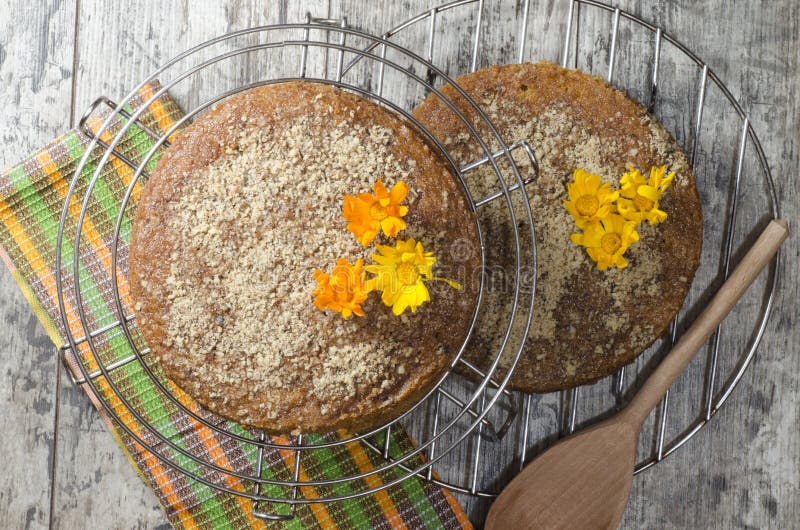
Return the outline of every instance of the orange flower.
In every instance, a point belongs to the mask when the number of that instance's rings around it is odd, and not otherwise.
[[[354,265],[350,265],[346,259],[340,257],[330,275],[320,270],[314,272],[313,278],[319,286],[311,293],[315,296],[314,305],[321,310],[330,309],[340,313],[346,320],[353,314],[364,316],[361,305],[366,299],[370,291],[365,285],[364,280],[363,261],[359,258]]]
[[[355,235],[362,246],[367,246],[374,240],[380,230],[388,237],[396,237],[398,233],[406,228],[406,223],[401,218],[407,214],[409,208],[401,205],[408,192],[408,187],[403,181],[399,181],[389,193],[380,179],[374,185],[375,194],[363,193],[356,196],[344,196],[343,216],[349,223],[346,228]]]

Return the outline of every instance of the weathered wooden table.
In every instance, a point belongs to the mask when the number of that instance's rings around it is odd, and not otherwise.
[[[365,0],[283,0],[271,2],[169,2],[147,1],[111,3],[96,0],[40,1],[1,0],[0,5],[0,143],[0,163],[4,168],[75,124],[84,107],[100,93],[118,98],[160,63],[185,48],[225,32],[262,24],[301,20],[307,10],[321,17],[346,14],[355,25],[378,31],[440,2],[411,0],[382,8]],[[4,454],[0,482],[0,525],[5,528],[151,528],[168,526],[152,492],[139,480],[84,395],[70,386],[52,345],[5,269],[0,274],[0,437]],[[800,445],[797,429],[800,419],[800,331],[792,325],[798,318],[800,244],[793,235],[784,248],[784,275],[774,314],[755,361],[725,408],[677,454],[636,478],[623,528],[797,528],[800,524]],[[800,163],[800,5],[793,0],[745,2],[671,0],[662,2],[621,1],[620,6],[661,24],[709,63],[741,100],[760,136],[775,177],[785,217],[796,232],[800,198],[795,184]],[[473,515],[480,520],[486,503],[466,502]]]

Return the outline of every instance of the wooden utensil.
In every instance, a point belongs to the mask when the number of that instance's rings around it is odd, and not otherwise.
[[[775,254],[789,233],[785,220],[772,220],[704,310],[660,364],[625,409],[611,418],[561,441],[534,460],[505,488],[490,509],[486,522],[486,529],[608,529],[616,527],[624,511],[630,492],[637,444],[642,423],[719,324]]]

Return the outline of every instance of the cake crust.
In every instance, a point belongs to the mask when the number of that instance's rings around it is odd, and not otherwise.
[[[294,82],[260,87],[224,100],[184,130],[163,155],[148,181],[135,215],[129,261],[132,295],[137,312],[137,325],[170,380],[209,410],[230,419],[271,432],[326,432],[344,428],[355,432],[380,425],[414,405],[448,369],[464,340],[476,303],[480,263],[477,252],[451,258],[450,242],[477,240],[474,214],[442,156],[431,150],[422,135],[395,114],[354,95],[321,84]],[[407,226],[397,239],[415,238],[437,256],[436,272],[462,284],[460,292],[434,281],[428,284],[432,300],[413,313],[394,316],[374,292],[363,306],[367,316],[344,319],[337,312],[317,310],[313,304],[314,270],[330,271],[338,257],[368,261],[375,248],[362,248],[346,229],[341,210],[344,194],[370,193],[377,177],[389,186],[401,179],[409,185]],[[394,244],[381,235],[375,243]]]
[[[548,63],[493,66],[458,78],[456,82],[486,113],[507,144],[526,139],[537,155],[540,172],[526,190],[533,214],[538,258],[536,299],[531,329],[509,386],[528,392],[548,392],[588,383],[608,375],[632,361],[662,334],[682,305],[700,261],[703,223],[698,192],[688,160],[675,140],[644,108],[599,78]],[[597,175],[617,189],[628,162],[646,175],[651,167],[664,165],[677,176],[661,199],[660,208],[668,213],[667,221],[653,226],[644,221],[637,229],[642,239],[627,250],[628,268],[600,271],[582,249],[570,242],[569,235],[577,230],[562,203],[575,169],[580,168]],[[436,97],[429,97],[413,113],[447,148],[457,163],[464,164],[480,157],[480,153],[453,115]],[[480,213],[488,242],[488,263],[500,263],[509,278],[514,276],[505,249],[511,241],[511,228],[499,200]],[[507,315],[508,307],[496,304],[483,313],[474,347],[467,351],[467,359],[485,367],[486,351],[497,347],[498,329],[506,323],[501,317],[492,322],[488,314]],[[493,176],[487,168],[467,184],[472,188],[491,193]],[[442,91],[470,116],[471,108],[448,86]],[[524,176],[533,176],[529,161],[523,156],[514,156]]]

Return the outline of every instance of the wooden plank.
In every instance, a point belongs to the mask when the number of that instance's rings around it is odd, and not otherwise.
[[[0,116],[3,128],[0,167],[5,168],[19,161],[23,156],[47,143],[69,127],[71,99],[74,11],[73,3],[43,2],[34,3],[12,0],[4,0],[0,8],[3,12],[15,15],[0,18],[0,74],[5,88],[0,93]],[[27,21],[21,25],[20,20]]]
[[[58,365],[55,349],[5,267],[0,267],[0,320],[2,328],[0,339],[0,428],[4,455],[3,472],[0,476],[0,519],[7,528],[43,528],[49,525],[55,406],[55,391]],[[0,12],[14,15],[0,18],[0,77],[4,86],[0,94],[0,128],[3,132],[0,142],[0,168],[10,166],[69,127],[72,73],[72,50],[74,19],[74,2],[30,2],[7,0],[0,2]]]
[[[718,416],[674,456],[634,480],[632,499],[624,518],[625,527],[791,528],[800,520],[800,493],[796,487],[800,476],[800,443],[790,431],[799,418],[796,404],[800,398],[800,359],[794,355],[800,336],[790,324],[797,319],[798,273],[794,263],[798,255],[798,239],[792,236],[783,247],[784,279],[776,303],[776,310],[753,365]],[[784,211],[791,225],[800,207],[797,191],[788,177],[799,162],[800,133],[798,129],[798,34],[796,29],[800,12],[792,2],[763,4],[716,2],[660,6],[653,3],[641,10],[646,18],[660,20],[672,33],[707,62],[728,85],[734,95],[744,95],[741,101],[762,141],[777,184]],[[745,324],[744,318],[724,324],[730,330]],[[760,212],[742,212],[751,225]],[[749,195],[763,193],[758,187],[747,187]],[[723,346],[722,355],[734,353]],[[635,11],[634,2],[623,2]]]
[[[636,478],[623,527],[789,528],[800,519],[800,449],[794,428],[799,419],[796,404],[800,398],[800,360],[794,353],[800,334],[792,325],[797,319],[798,276],[793,264],[800,254],[796,237],[784,249],[785,274],[773,317],[756,361],[717,418],[674,456]],[[658,21],[707,61],[736,94],[748,94],[742,101],[761,137],[776,179],[786,216],[793,220],[800,208],[798,193],[789,178],[800,164],[797,85],[800,8],[788,0],[771,3],[669,3],[624,1],[618,4]],[[239,2],[197,5],[145,2],[120,9],[93,0],[81,2],[78,40],[80,65],[75,97],[78,112],[101,92],[118,99],[154,67],[181,50],[220,33],[270,21],[299,20],[306,10],[334,16],[344,12],[356,26],[383,31],[401,19],[439,4],[433,1],[415,0],[367,10],[359,0],[308,3],[291,0],[276,7],[255,8]],[[66,384],[61,395],[55,522],[62,527],[107,526],[111,512],[118,527],[151,527],[165,522],[153,496],[135,476],[85,398]],[[14,81],[0,97],[8,98],[0,113],[14,134],[4,140],[3,160],[6,165],[19,156],[20,146],[35,148],[66,127],[71,65],[71,29],[74,24],[70,14],[49,17],[42,7],[17,4],[4,12],[30,11],[41,24],[15,25],[8,21],[2,35],[20,35],[0,42],[0,74]],[[9,324],[10,333],[0,337],[11,361],[4,365],[3,402],[11,404],[11,419],[2,426],[13,446],[27,451],[11,451],[11,471],[0,482],[0,520],[25,522],[30,509],[36,524],[47,524],[48,495],[36,489],[38,480],[19,482],[12,477],[39,476],[42,448],[34,443],[52,432],[52,410],[49,422],[32,417],[33,403],[52,403],[54,396],[36,390],[14,391],[14,381],[33,368],[38,389],[53,387],[53,354],[7,275],[0,278],[0,310],[8,322],[24,321],[31,329]],[[490,28],[483,37],[487,51],[478,66],[489,64],[495,55],[514,56],[514,49],[501,49],[505,36],[517,33],[521,2],[488,0],[484,13]],[[539,40],[544,58],[556,59],[566,2],[532,2],[528,34]],[[470,48],[466,35],[474,18],[455,19],[439,36],[435,59],[453,70],[464,69]],[[704,364],[700,363],[682,380],[670,410],[670,419],[693,414]],[[253,74],[245,69],[230,69],[217,81],[178,89],[182,104],[192,104]],[[486,458],[483,470],[489,478],[510,473],[498,465],[520,440],[512,437],[496,459]],[[557,403],[539,402],[535,432],[551,430]],[[474,520],[481,521],[488,503],[462,497]],[[465,462],[456,458],[440,467],[443,475],[457,471]],[[247,65],[265,76],[269,67],[253,59]],[[44,41],[48,59],[30,58]],[[754,219],[759,210],[744,209],[743,226]],[[424,32],[406,43],[413,47],[425,46]],[[604,55],[581,58],[599,69]],[[725,335],[722,346],[732,346],[737,337]],[[749,323],[737,321],[725,325],[734,330]],[[40,454],[34,459],[26,453],[32,446]],[[714,152],[703,163],[712,168]],[[590,417],[594,408],[589,404],[583,417]],[[50,362],[50,371],[35,371]],[[675,114],[686,115],[676,103]],[[761,194],[755,186],[747,192]]]
[[[0,349],[4,354],[0,359],[0,423],[5,459],[5,471],[0,478],[0,519],[19,528],[46,528],[49,521],[54,427],[56,366],[54,348],[8,272],[4,270],[0,274],[0,310],[4,327],[0,337]]]

